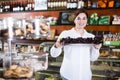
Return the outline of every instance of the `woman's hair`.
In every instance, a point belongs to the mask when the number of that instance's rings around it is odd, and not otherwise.
[[[81,13],[85,13],[88,19],[88,14],[85,9],[81,8],[81,9],[75,11],[73,15],[74,15],[73,21],[74,20],[75,20],[76,17]]]

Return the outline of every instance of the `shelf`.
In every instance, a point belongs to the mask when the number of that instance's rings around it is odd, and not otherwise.
[[[37,10],[25,11],[15,11],[11,12],[13,11],[8,12],[4,12],[0,13],[1,14],[5,14],[14,13],[12,14],[17,13],[25,13],[38,12],[46,12],[59,11],[67,11],[64,9],[60,9],[62,10]],[[69,10],[68,9],[68,11],[69,11]]]
[[[115,25],[110,25],[108,26],[104,25],[101,25],[97,26],[87,26],[86,28],[87,30],[100,31],[110,31],[114,33],[119,32],[120,32],[120,27]]]
[[[45,42],[55,42],[57,40],[53,40],[43,39],[35,39],[37,40],[33,39],[12,39],[11,42],[14,43],[25,43],[34,44],[32,43],[37,44],[39,44]],[[8,38],[1,38],[0,36],[0,40],[3,40],[7,42],[8,40]]]
[[[120,25],[87,25],[87,27],[97,27],[97,28],[102,26],[105,27],[120,27]],[[51,27],[62,26],[66,26],[64,27],[69,26],[73,26],[75,25],[65,24],[61,24],[57,25],[51,25]]]
[[[37,10],[29,11],[13,12],[6,12],[0,13],[0,18],[9,17],[9,16],[17,18],[19,14],[20,15],[19,18],[33,18],[36,16],[43,16],[48,17],[50,16],[59,18],[60,12],[65,12],[69,11],[72,12],[78,9],[61,9],[59,10]],[[93,13],[98,13],[98,16],[110,16],[112,20],[112,16],[116,14],[116,15],[120,15],[120,8],[88,8],[86,9],[89,15],[91,15]],[[113,33],[120,32],[120,25],[87,25],[86,29],[88,30],[99,31],[111,31]],[[52,28],[50,29],[54,29],[58,32],[55,34],[59,35],[63,30],[67,30],[72,28],[74,26],[72,25],[55,25],[50,27]]]
[[[91,69],[94,70],[104,70],[102,71],[107,70],[111,70],[111,67],[107,65],[91,65]]]
[[[59,10],[55,9],[57,10],[53,9],[54,10],[50,9],[52,10],[47,9],[49,10],[34,10],[28,11],[30,10],[26,11],[15,11],[5,12],[1,12],[0,14],[4,14],[13,13],[19,13],[24,12],[22,13],[35,12],[45,12],[58,11],[71,11],[75,10],[73,11],[78,10],[80,9],[57,9]],[[118,8],[84,8],[87,10],[114,10],[112,9],[116,10],[114,9],[120,9],[120,7],[116,7]]]
[[[120,7],[116,7],[115,9],[115,7],[111,8],[107,7],[109,8],[85,8],[88,10],[107,10],[116,9],[120,9]]]
[[[91,65],[91,69],[94,70],[98,70],[103,71],[107,70],[112,71],[120,72],[120,67],[116,67],[112,66],[112,67],[108,65]]]
[[[92,26],[94,25],[87,25],[85,29],[87,30],[98,31],[112,31],[110,32],[115,33],[120,32],[120,26],[116,25],[108,25],[110,26],[106,25],[98,25],[100,26],[96,25]],[[55,29],[57,33],[58,34],[59,34],[64,30],[68,30],[74,27],[73,25],[54,25],[56,26],[51,26],[51,29]]]
[[[120,67],[112,67],[112,70],[115,71],[120,72]]]
[[[120,77],[114,77],[102,75],[93,74],[92,77],[93,75],[93,79],[91,80],[119,80]]]
[[[116,26],[120,26],[120,24],[116,24],[115,26],[115,24],[103,25],[98,24],[96,25],[86,25],[92,27],[97,27],[102,26],[107,27],[111,26],[110,27],[114,26],[118,27]],[[58,24],[54,25],[51,25],[51,27],[56,26],[74,26],[74,23],[73,25],[71,24]]]
[[[96,77],[107,77],[109,76],[101,75],[94,74],[91,76]]]
[[[60,67],[62,63],[63,62],[51,62],[50,61],[49,66],[57,67]]]
[[[106,46],[120,46],[120,41],[103,41],[103,45]]]
[[[116,62],[120,62],[120,59],[118,58],[113,58],[105,57],[101,57],[96,61],[103,61]]]

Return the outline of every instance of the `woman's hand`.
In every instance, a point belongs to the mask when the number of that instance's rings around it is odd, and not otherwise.
[[[54,46],[56,48],[65,46],[59,42],[56,42]]]
[[[100,44],[96,44],[93,46],[97,49],[100,49],[102,47],[102,43]]]

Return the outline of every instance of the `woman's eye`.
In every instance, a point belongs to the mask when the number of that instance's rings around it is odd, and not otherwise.
[[[80,20],[79,16],[77,19],[78,20]]]
[[[85,17],[81,20],[86,20],[88,18]]]
[[[86,20],[87,18],[80,19],[82,18],[78,17],[77,20]]]

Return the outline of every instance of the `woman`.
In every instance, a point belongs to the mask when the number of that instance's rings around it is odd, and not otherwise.
[[[60,69],[60,73],[62,77],[62,80],[91,80],[91,75],[92,77],[90,66],[90,61],[96,61],[99,56],[99,49],[101,48],[102,44],[95,45],[94,43],[93,45],[87,44],[74,44],[64,45],[60,43],[60,39],[63,38],[68,38],[66,37],[75,38],[81,37],[84,38],[92,37],[93,39],[95,36],[93,34],[89,33],[84,29],[87,23],[88,15],[85,11],[86,10],[82,9],[77,11],[76,11],[74,15],[74,19],[75,27],[72,28],[72,29],[64,31],[61,33],[53,47],[51,48],[50,53],[52,57],[57,57],[61,54],[62,50],[63,47],[64,52],[63,61]]]

